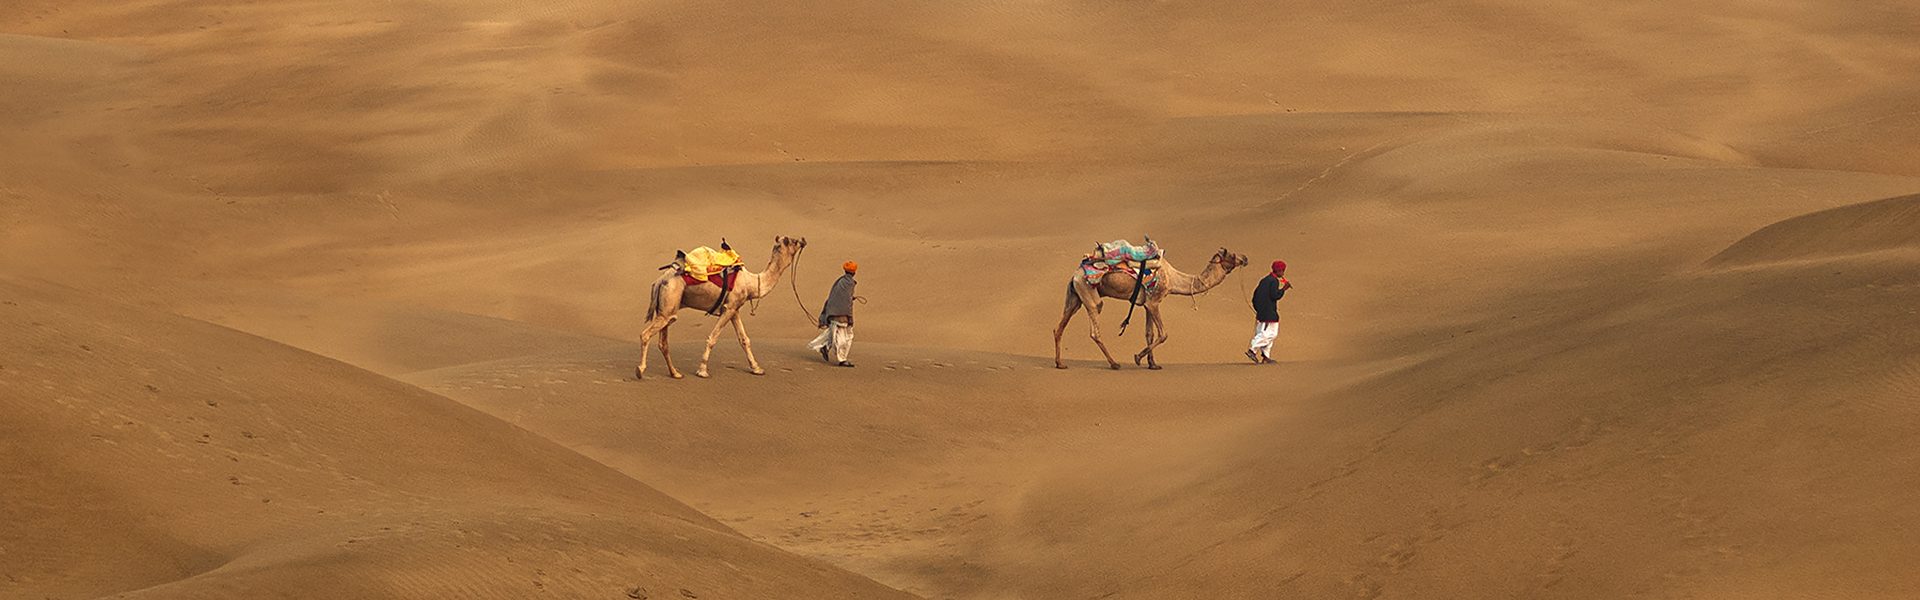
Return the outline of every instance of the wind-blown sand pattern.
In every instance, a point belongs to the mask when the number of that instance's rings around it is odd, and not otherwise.
[[[1105,2],[509,2],[500,0],[8,1],[0,13],[0,598],[958,598],[1914,598],[1920,591],[1920,108],[1920,8],[1908,2]],[[676,249],[730,241],[758,272],[779,235],[807,237],[797,268],[746,317],[765,376],[753,376],[731,332],[720,336],[709,379],[633,378],[650,285]],[[1050,335],[1078,257],[1096,242],[1147,234],[1191,272],[1222,246],[1252,262],[1206,295],[1168,299],[1161,371],[1106,369],[1081,317],[1066,332],[1067,370],[1054,369]],[[860,261],[858,368],[831,369],[803,345],[839,263]],[[1292,264],[1275,366],[1245,364],[1253,284],[1273,258]],[[671,333],[678,365],[690,372],[714,319],[687,309]],[[1100,320],[1121,363],[1144,342],[1138,329],[1114,337],[1125,301],[1108,300]]]

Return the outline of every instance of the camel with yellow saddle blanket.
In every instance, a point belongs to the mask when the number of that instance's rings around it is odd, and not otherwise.
[[[1199,274],[1186,274],[1169,264],[1157,244],[1149,238],[1144,246],[1136,246],[1123,240],[1096,245],[1093,252],[1084,256],[1078,270],[1069,282],[1063,314],[1054,332],[1056,368],[1067,368],[1061,357],[1061,341],[1065,330],[1076,313],[1084,309],[1091,323],[1090,336],[1113,370],[1121,368],[1103,343],[1098,318],[1104,298],[1122,299],[1129,303],[1128,321],[1135,305],[1146,311],[1146,347],[1132,358],[1137,366],[1144,360],[1149,369],[1159,369],[1153,350],[1167,339],[1161,309],[1161,302],[1170,295],[1194,295],[1202,293],[1222,283],[1234,269],[1249,264],[1246,257],[1221,248]],[[1124,321],[1120,334],[1126,333]]]
[[[723,239],[720,249],[702,246],[690,251],[677,251],[675,260],[662,269],[673,268],[679,271],[683,277],[687,278],[689,284],[705,283],[712,279],[740,269],[744,266],[740,255]]]
[[[683,308],[694,308],[716,316],[719,320],[709,335],[696,375],[703,378],[709,376],[708,363],[722,329],[731,324],[747,357],[752,375],[765,374],[752,352],[751,341],[745,331],[741,310],[747,303],[772,293],[781,276],[791,267],[806,244],[805,238],[776,237],[766,271],[756,273],[745,270],[738,254],[723,242],[720,250],[703,247],[690,252],[678,252],[673,262],[661,267],[663,275],[651,285],[646,327],[641,336],[642,357],[636,369],[636,376],[644,379],[647,363],[647,346],[656,335],[670,376],[677,379],[684,376],[673,366],[669,352],[668,329],[678,319],[677,312]]]

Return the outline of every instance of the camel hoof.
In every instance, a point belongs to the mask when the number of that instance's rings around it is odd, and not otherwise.
[[[684,379],[684,375],[681,373],[675,372],[671,374],[671,378],[676,379]]]
[[[1147,369],[1152,370],[1160,370],[1163,368],[1156,364],[1151,364],[1147,366]]]
[[[1119,370],[1122,368],[1120,364],[1116,363],[1110,363],[1109,367],[1111,371],[1112,370]]]
[[[1062,370],[1066,370],[1068,368],[1065,364],[1056,364],[1056,369]]]
[[[1143,355],[1134,355],[1133,360],[1134,364],[1137,366],[1141,365],[1142,361],[1144,357]]]
[[[695,373],[697,377],[705,379],[711,377],[707,371],[702,370]]]
[[[645,380],[644,371],[636,370],[635,375],[637,380]]]
[[[750,374],[758,376],[765,375],[766,371],[764,369],[760,369],[756,368],[749,371]]]

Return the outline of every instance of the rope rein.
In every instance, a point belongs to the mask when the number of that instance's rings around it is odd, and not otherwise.
[[[791,273],[789,278],[790,288],[796,301],[796,305],[809,326],[817,328],[819,325],[816,319],[812,318],[808,310],[797,289],[797,281],[799,278],[799,270],[800,256],[804,251],[804,247],[800,251],[796,252],[793,263],[790,269]]]
[[[1244,282],[1244,278],[1236,279],[1241,291],[1241,297],[1246,299],[1247,304],[1249,307],[1253,307],[1251,296],[1247,292]]]
[[[818,328],[819,324],[806,307],[807,306],[797,289],[797,282],[799,278],[798,266],[801,252],[804,252],[804,248],[796,254],[791,269],[789,282],[797,307],[801,312],[803,317],[809,325]],[[852,301],[864,305],[869,302],[863,297],[856,296]]]

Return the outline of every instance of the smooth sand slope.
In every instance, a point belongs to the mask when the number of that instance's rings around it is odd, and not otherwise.
[[[40,285],[5,285],[0,307],[10,337],[0,381],[5,397],[5,528],[0,530],[9,597],[86,597],[122,593],[136,598],[275,597],[614,597],[628,593],[669,597],[686,593],[733,597],[905,597],[873,582],[748,540],[667,496],[545,440],[448,400],[334,361],[216,326],[91,301]]]
[[[485,597],[960,598],[1911,597],[1919,594],[1914,437],[1920,386],[1920,144],[1920,13],[1908,2],[1207,2],[684,3],[328,0],[71,2],[20,0],[0,6],[0,461],[0,597]],[[1163,243],[1175,265],[1195,270],[1216,247],[1293,264],[1277,367],[1241,365],[1257,266],[1201,297],[1169,300],[1162,372],[1104,370],[1080,317],[1066,337],[1069,371],[1051,369],[1051,336],[1074,262],[1093,242],[1145,234]],[[631,380],[647,287],[675,249],[728,239],[759,269],[776,234],[809,238],[799,267],[748,319],[767,377],[750,377],[731,335],[721,336],[712,380]],[[858,370],[827,369],[801,345],[838,262],[862,262]],[[688,372],[712,320],[688,312],[671,337]],[[1142,341],[1111,338],[1119,301],[1101,316],[1121,361]]]

